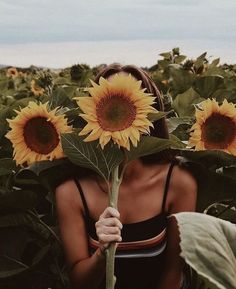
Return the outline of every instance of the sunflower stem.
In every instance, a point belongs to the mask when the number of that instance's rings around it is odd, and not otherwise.
[[[117,244],[116,242],[112,242],[106,251],[106,289],[114,289],[116,278],[114,275],[115,259],[115,255]],[[119,166],[116,166],[112,172],[112,179],[111,190],[109,200],[109,206],[113,207],[117,209],[118,195],[119,189],[122,179],[123,178],[119,178]]]

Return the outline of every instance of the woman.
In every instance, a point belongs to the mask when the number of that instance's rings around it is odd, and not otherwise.
[[[56,188],[56,203],[61,236],[67,261],[70,268],[70,277],[73,288],[84,289],[96,289],[105,288],[105,256],[104,251],[112,241],[118,242],[115,261],[116,289],[172,289],[189,288],[186,283],[186,279],[183,273],[185,265],[183,260],[180,256],[179,235],[176,222],[174,217],[166,218],[171,214],[184,211],[194,211],[196,204],[197,184],[190,172],[178,165],[178,160],[167,151],[161,153],[140,158],[129,163],[125,171],[119,193],[118,210],[108,207],[108,195],[105,183],[96,175],[80,177],[76,176],[64,182]],[[112,64],[101,71],[94,80],[97,84],[101,75],[109,81],[117,73],[130,74],[138,80],[142,80],[142,88],[147,88],[146,92],[151,93],[156,97],[156,102],[153,106],[158,110],[164,111],[163,103],[159,91],[146,72],[133,65]],[[168,138],[168,134],[165,117],[154,123],[154,127],[151,131],[151,135],[163,138]]]

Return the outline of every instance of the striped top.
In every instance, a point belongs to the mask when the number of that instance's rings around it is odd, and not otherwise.
[[[165,211],[165,206],[170,179],[172,170],[175,163],[173,161],[169,167],[165,183],[162,204],[162,211],[153,217],[139,222],[124,224],[121,231],[122,241],[118,243],[115,256],[115,270],[116,282],[115,289],[143,289],[152,289],[156,288],[159,273],[163,266],[166,244],[166,238],[167,214]],[[90,216],[85,196],[77,177],[75,177],[75,181],[79,190],[83,204],[85,213],[85,221],[88,233],[88,246],[91,255],[99,246],[95,225],[96,220],[92,219]],[[105,289],[105,277],[99,288],[100,289]]]

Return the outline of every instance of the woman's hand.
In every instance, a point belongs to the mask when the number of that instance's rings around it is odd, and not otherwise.
[[[100,216],[98,221],[95,223],[96,231],[100,245],[100,249],[103,251],[107,248],[108,248],[111,242],[118,242],[122,241],[121,232],[122,226],[123,228],[122,224],[119,219],[120,218],[120,214],[117,209],[116,209],[112,207],[107,207]]]

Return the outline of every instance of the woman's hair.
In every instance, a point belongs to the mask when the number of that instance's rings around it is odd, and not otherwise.
[[[146,71],[134,65],[122,65],[119,63],[114,63],[107,66],[100,71],[95,77],[94,82],[98,84],[100,77],[107,78],[112,75],[116,73],[123,72],[129,73],[138,80],[142,81],[141,88],[147,88],[145,92],[153,94],[155,97],[155,102],[152,106],[159,111],[164,111],[164,105],[162,100],[161,95],[157,87]],[[165,116],[159,120],[153,122],[154,128],[150,127],[150,135],[156,137],[168,139],[169,135]],[[170,151],[166,150],[159,153],[141,157],[142,163],[154,163],[158,161],[170,161],[173,157]]]

